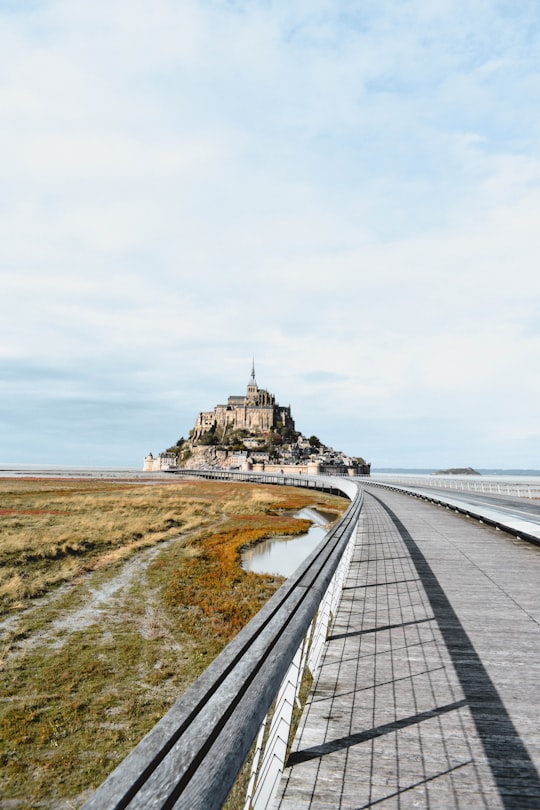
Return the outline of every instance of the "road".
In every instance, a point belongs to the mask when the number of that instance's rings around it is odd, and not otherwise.
[[[476,505],[481,505],[491,509],[495,509],[506,515],[517,518],[531,521],[540,525],[540,502],[519,498],[504,497],[479,493],[455,491],[450,491],[447,489],[411,487],[425,495],[432,495],[435,491],[441,498],[446,497],[457,500],[465,504]]]
[[[417,495],[425,499],[437,502],[462,511],[531,541],[540,544],[540,501],[522,498],[439,488],[431,486],[425,487],[416,485],[394,484],[363,480],[362,485],[373,490],[380,487],[386,487],[399,491]]]

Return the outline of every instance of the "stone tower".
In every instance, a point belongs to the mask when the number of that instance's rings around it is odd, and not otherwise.
[[[249,382],[247,386],[247,390],[246,399],[247,403],[255,403],[257,400],[257,396],[259,389],[255,377],[255,373],[254,358],[252,364],[251,376]]]

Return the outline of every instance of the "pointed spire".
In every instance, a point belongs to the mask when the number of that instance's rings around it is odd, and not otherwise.
[[[254,359],[253,357],[251,375],[247,388],[247,399],[253,402],[258,392],[258,386],[255,377],[255,370]]]

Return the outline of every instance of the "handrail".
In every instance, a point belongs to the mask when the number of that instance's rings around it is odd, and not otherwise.
[[[476,519],[497,529],[508,533],[527,542],[540,546],[540,527],[538,523],[516,515],[507,514],[498,510],[496,504],[492,507],[485,504],[470,502],[466,500],[458,500],[459,495],[452,499],[451,494],[430,492],[428,488],[423,489],[405,485],[376,481],[366,481],[365,484],[371,487],[379,487],[411,496],[455,511],[468,517]]]
[[[309,556],[249,623],[240,632],[97,790],[84,806],[84,810],[121,810],[125,808],[182,808],[186,810],[217,810],[222,807],[247,757],[267,714],[325,596],[352,536],[363,504],[363,490],[353,481],[335,477],[216,471],[185,471],[190,476],[312,487],[345,494],[352,501],[346,512]]]
[[[378,483],[408,487],[419,486],[424,488],[445,489],[468,492],[510,496],[529,499],[538,497],[540,493],[540,484],[537,477],[531,477],[532,480],[512,480],[499,477],[490,478],[485,476],[430,474],[425,474],[418,476],[411,474],[402,475],[398,474],[378,474],[374,473],[365,479],[369,483]]]

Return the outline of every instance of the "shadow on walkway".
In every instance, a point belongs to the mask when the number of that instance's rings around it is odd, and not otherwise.
[[[377,497],[370,493],[391,518],[406,546],[422,582],[457,675],[478,734],[504,806],[505,810],[525,810],[529,808],[540,809],[540,777],[502,701],[482,662],[432,569],[407,529],[395,514]],[[385,733],[381,730],[364,731],[365,735]],[[456,706],[442,707],[436,711],[448,711]],[[414,722],[414,718],[407,718],[404,722]],[[416,721],[425,719],[417,716]]]

